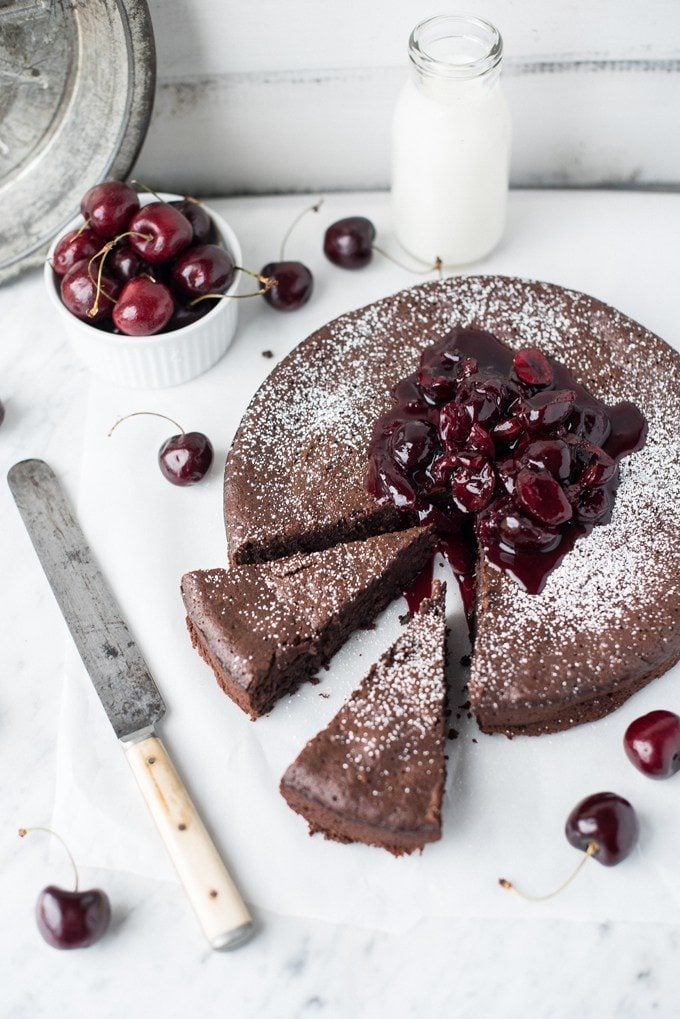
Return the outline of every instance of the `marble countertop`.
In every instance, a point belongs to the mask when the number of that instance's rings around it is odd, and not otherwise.
[[[555,920],[426,920],[400,936],[258,912],[258,937],[235,954],[215,954],[204,943],[178,885],[113,871],[82,870],[82,885],[105,887],[115,910],[107,939],[87,951],[60,954],[44,944],[35,929],[32,906],[43,885],[68,881],[68,869],[40,835],[22,842],[15,836],[18,826],[49,823],[54,790],[54,768],[65,644],[63,624],[3,482],[0,488],[3,584],[1,593],[3,625],[0,707],[1,828],[0,1014],[23,1019],[160,1014],[171,1017],[185,1014],[284,1017],[324,1014],[335,1017],[452,1015],[459,1016],[677,1016],[680,993],[680,927],[660,924],[570,922]],[[669,339],[677,329],[675,301],[678,244],[680,240],[680,195],[576,192],[512,192],[508,233],[498,252],[474,269],[542,278],[594,293]],[[0,290],[3,331],[0,394],[8,412],[0,433],[2,473],[18,459],[38,455],[50,461],[75,499],[79,481],[89,375],[76,361],[43,292],[41,274],[34,272]],[[231,199],[214,203],[241,236],[246,264],[269,260],[302,201],[297,198]],[[332,195],[338,215],[385,213],[385,195]],[[365,284],[347,275],[337,311],[369,301]],[[538,265],[533,238],[548,231],[555,236],[553,255]],[[311,307],[300,315],[300,338],[316,325]],[[336,280],[318,258],[319,285]],[[588,248],[590,269],[585,272],[579,253]],[[280,356],[274,335],[268,345]]]

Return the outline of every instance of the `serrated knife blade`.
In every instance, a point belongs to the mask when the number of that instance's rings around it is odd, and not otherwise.
[[[245,943],[254,933],[252,918],[153,726],[165,713],[164,702],[135,641],[100,570],[52,469],[42,460],[32,459],[15,464],[8,473],[8,484],[38,556],[81,657],[119,740],[168,852],[208,940],[214,949],[234,949]]]
[[[141,652],[126,623],[65,497],[61,486],[51,468],[42,460],[32,459],[15,464],[8,473],[8,484],[47,578],[84,664],[118,738],[124,739],[153,726],[165,713],[165,704]]]

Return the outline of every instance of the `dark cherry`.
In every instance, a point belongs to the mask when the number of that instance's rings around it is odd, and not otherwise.
[[[432,486],[434,489],[443,490],[448,486],[452,471],[460,465],[457,453],[444,453],[433,460],[429,468],[429,475],[432,481]]]
[[[199,482],[207,473],[213,461],[213,447],[207,436],[199,432],[188,432],[171,436],[159,449],[158,460],[161,471],[166,479],[175,485],[185,487]]]
[[[128,244],[124,242],[115,247],[106,257],[106,270],[124,283],[135,277],[145,273],[151,273],[151,266]]]
[[[453,457],[455,464],[450,477],[450,482],[453,501],[460,511],[464,513],[472,513],[477,512],[487,506],[493,497],[496,485],[496,476],[492,465],[485,457],[478,454],[461,453]]]
[[[393,398],[398,405],[409,410],[425,410],[428,405],[417,379],[417,375],[414,374],[402,380],[396,384],[392,391]]]
[[[458,387],[458,377],[456,365],[441,363],[433,363],[422,364],[417,372],[418,383],[429,402],[439,404],[451,400],[456,394]]]
[[[479,369],[479,363],[475,358],[469,357],[460,361],[458,368],[459,375],[461,379],[470,377],[470,376],[478,373]]]
[[[525,401],[522,411],[523,417],[527,427],[530,431],[554,430],[565,422],[572,412],[576,398],[576,393],[571,390],[554,390],[539,393]]]
[[[456,449],[464,443],[471,431],[471,423],[470,418],[464,406],[454,401],[443,405],[439,414],[439,431],[442,443],[445,449]]]
[[[495,455],[495,448],[493,440],[489,432],[476,422],[471,425],[467,439],[465,442],[465,448],[481,454],[489,459],[493,459]]]
[[[68,232],[62,237],[56,246],[52,259],[52,266],[56,274],[63,277],[76,263],[84,260],[89,261],[103,246],[102,238],[91,229],[81,227]]]
[[[200,202],[191,198],[171,201],[169,204],[178,209],[181,214],[190,222],[193,232],[193,244],[205,244],[212,243],[215,239],[215,232],[211,218]]]
[[[547,439],[531,441],[523,452],[522,461],[525,465],[536,469],[548,471],[553,477],[559,480],[565,480],[569,478],[571,467],[571,456],[569,446],[562,439]]]
[[[395,462],[404,470],[411,473],[420,468],[427,466],[432,460],[436,447],[436,437],[434,429],[429,423],[419,420],[406,420],[392,432],[390,439],[390,449]]]
[[[346,269],[359,269],[365,267],[371,260],[376,231],[372,222],[364,217],[356,216],[342,219],[329,226],[325,233],[323,248],[325,255],[333,264]]]
[[[542,526],[523,514],[513,511],[502,516],[498,523],[498,539],[501,545],[513,552],[547,552],[556,548],[560,542],[560,532]]]
[[[133,215],[140,207],[139,197],[134,189],[122,182],[113,180],[96,185],[88,190],[82,198],[80,208],[82,214],[99,236],[107,239],[112,238],[125,231]]]
[[[167,332],[174,331],[192,324],[197,321],[214,308],[218,301],[203,300],[193,305],[176,303],[174,312],[164,331]]]
[[[617,466],[614,460],[600,448],[587,440],[583,440],[582,445],[583,454],[589,456],[589,460],[583,471],[580,481],[583,485],[594,486],[604,485],[616,475]]]
[[[509,494],[514,492],[517,474],[521,468],[521,464],[517,460],[512,457],[508,457],[496,462],[496,470],[499,478]]]
[[[472,421],[480,424],[488,430],[494,427],[499,420],[507,403],[507,392],[503,380],[494,377],[481,379],[473,375],[463,382],[459,387],[456,399],[465,406]]]
[[[280,311],[293,311],[298,309],[308,302],[311,296],[313,288],[313,277],[311,272],[303,263],[296,261],[269,262],[261,271],[261,276],[275,279],[276,283],[263,294],[264,300],[272,307]]]
[[[84,260],[73,266],[61,280],[60,290],[62,302],[74,316],[93,324],[103,321],[109,317],[120,292],[120,283],[104,273],[101,278],[101,288],[98,299],[96,282],[97,274],[97,266],[93,264],[92,273],[88,270],[88,261]]]
[[[174,301],[170,290],[163,284],[147,276],[139,276],[126,283],[113,309],[113,322],[122,333],[132,336],[146,336],[155,334],[164,328],[171,319],[174,309]]]
[[[580,489],[574,503],[574,511],[576,519],[581,523],[590,525],[606,521],[611,512],[613,499],[605,488],[598,487],[591,489]]]
[[[80,891],[67,891],[52,885],[42,890],[36,903],[36,917],[38,929],[46,942],[57,949],[74,949],[87,947],[100,940],[109,926],[111,912],[109,898],[100,888]]]
[[[639,833],[639,824],[634,808],[627,800],[611,792],[603,792],[591,795],[580,802],[571,812],[566,823],[565,830],[566,838],[572,846],[586,852],[592,847],[590,854],[604,866],[613,866],[625,859],[636,845]]]
[[[624,747],[629,760],[644,774],[651,778],[658,779],[668,778],[680,770],[680,716],[668,710],[655,710],[634,720],[628,727],[624,736]]]
[[[369,490],[384,492],[397,508],[406,510],[415,508],[417,500],[416,488],[397,467],[391,460],[386,460],[379,464],[370,463],[367,481]]]
[[[533,470],[524,467],[516,476],[514,493],[518,503],[529,515],[544,525],[556,527],[569,521],[573,515],[573,509],[562,487],[547,470]]]
[[[135,251],[150,263],[155,264],[173,259],[191,243],[193,236],[193,230],[190,222],[180,211],[167,202],[157,201],[146,205],[133,215],[126,228],[130,233],[129,242]]]
[[[227,250],[214,244],[203,244],[189,247],[181,253],[172,266],[171,277],[173,285],[179,293],[192,297],[225,292],[234,280],[236,269],[233,259]]]
[[[491,434],[493,440],[496,445],[507,446],[511,445],[524,431],[524,425],[520,418],[516,416],[512,416],[496,423],[493,428]]]
[[[553,381],[553,370],[546,356],[536,348],[522,348],[515,353],[513,360],[513,366],[516,376],[525,384],[538,387],[543,387],[551,385]]]

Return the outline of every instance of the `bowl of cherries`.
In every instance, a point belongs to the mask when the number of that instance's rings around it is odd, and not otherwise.
[[[238,301],[234,299],[242,270],[239,240],[226,222],[212,209],[196,200],[172,194],[140,193],[124,182],[107,181],[90,188],[81,199],[81,212],[52,244],[45,266],[46,290],[65,326],[74,349],[91,370],[111,383],[130,388],[161,388],[187,382],[215,364],[229,347],[236,330]]]

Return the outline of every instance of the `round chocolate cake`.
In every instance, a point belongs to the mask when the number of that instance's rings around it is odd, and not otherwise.
[[[549,284],[499,277],[462,277],[415,287],[333,321],[307,339],[276,369],[255,396],[241,424],[228,459],[225,480],[225,512],[230,556],[235,563],[261,562],[413,525],[414,516],[370,494],[366,486],[370,441],[376,420],[390,409],[393,386],[417,369],[422,351],[457,327],[484,329],[515,350],[532,346],[568,366],[576,380],[606,404],[633,400],[650,426],[645,447],[620,462],[621,481],[610,523],[581,538],[548,577],[540,594],[529,594],[507,573],[496,570],[480,549],[476,578],[476,634],[470,686],[470,701],[482,729],[513,734],[557,731],[607,714],[639,688],[671,667],[680,658],[680,537],[678,519],[680,500],[680,356],[643,327],[593,298]]]

